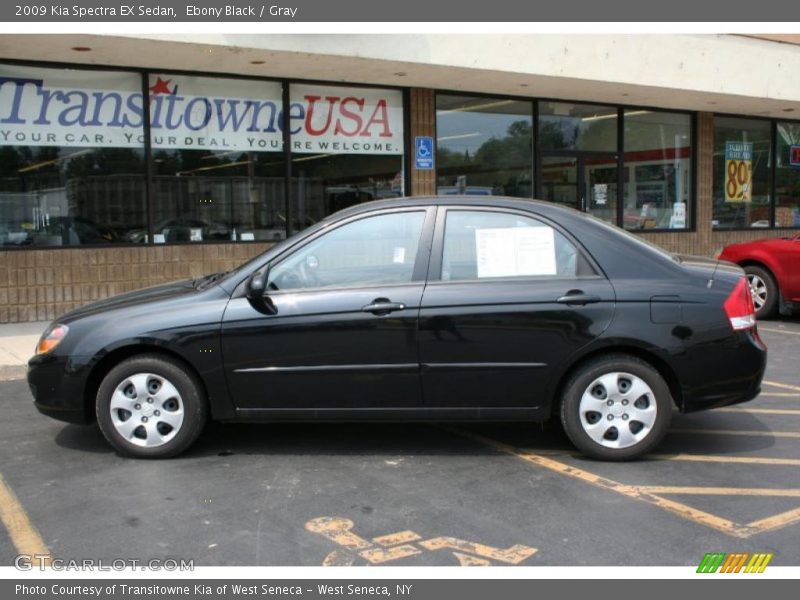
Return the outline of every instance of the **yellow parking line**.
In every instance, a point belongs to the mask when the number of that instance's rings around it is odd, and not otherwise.
[[[754,534],[787,526],[796,522],[800,521],[800,508],[796,508],[773,516],[749,523],[746,527],[749,536]]]
[[[800,497],[800,489],[785,489],[751,488],[715,487],[675,486],[634,486],[637,490],[657,494],[712,495],[741,496],[782,497]]]
[[[719,408],[714,410],[717,412],[742,413],[756,414],[777,415],[800,415],[800,409],[780,409],[758,408]]]
[[[698,462],[719,463],[746,464],[772,465],[781,466],[800,466],[800,459],[786,458],[757,457],[735,456],[702,455],[692,454],[662,455],[652,454],[646,456],[646,459],[673,461]]]
[[[795,398],[800,397],[800,393],[786,392],[763,392],[759,394],[758,398],[769,397],[788,397]]]
[[[563,475],[577,479],[601,488],[616,492],[628,497],[656,506],[683,518],[734,537],[747,537],[751,534],[746,532],[737,524],[731,521],[694,508],[687,505],[658,496],[621,483],[560,462],[532,452],[520,449],[496,440],[474,433],[446,426],[446,430],[484,445]]]
[[[792,390],[796,392],[800,392],[800,387],[793,385],[778,382],[770,381],[763,381],[762,384],[768,385],[779,388]]]
[[[714,435],[749,436],[764,437],[787,438],[800,439],[800,432],[784,431],[759,431],[737,430],[707,429],[671,429],[668,433],[679,434],[691,434]]]
[[[45,556],[49,556],[50,552],[13,491],[6,484],[4,479],[0,473],[0,518],[19,554]]]
[[[764,331],[770,332],[781,333],[791,335],[800,335],[800,332],[796,332],[779,329],[771,328],[767,328],[759,326],[758,329],[759,332]]]

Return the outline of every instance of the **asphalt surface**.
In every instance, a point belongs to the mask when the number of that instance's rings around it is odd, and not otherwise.
[[[763,394],[753,402],[723,410],[675,416],[671,430],[654,457],[632,463],[602,463],[578,457],[558,427],[527,424],[453,425],[416,424],[236,425],[211,424],[188,454],[169,461],[138,461],[118,457],[105,442],[97,428],[66,425],[37,414],[19,370],[3,370],[0,380],[0,485],[0,509],[6,527],[0,527],[0,564],[11,564],[19,546],[38,538],[52,556],[64,559],[185,559],[197,565],[301,565],[342,564],[421,565],[495,564],[552,565],[697,565],[707,552],[773,552],[772,565],[800,565],[800,372],[797,358],[800,347],[800,317],[759,324],[770,351]]]

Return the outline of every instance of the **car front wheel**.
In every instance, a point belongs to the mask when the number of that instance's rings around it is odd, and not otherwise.
[[[110,444],[122,454],[140,458],[165,458],[174,456],[184,451],[197,439],[207,419],[207,409],[201,386],[196,377],[178,362],[163,356],[141,355],[123,361],[108,373],[99,387],[96,399],[96,415],[100,429]]]
[[[673,402],[668,386],[659,373],[649,364],[635,357],[624,355],[610,355],[595,359],[582,366],[567,382],[561,404],[561,419],[565,432],[576,447],[587,456],[604,460],[619,461],[636,459],[654,448],[661,440],[667,431],[671,418]]]
[[[772,275],[766,270],[757,266],[751,265],[744,268],[750,288],[756,313],[756,319],[767,319],[774,316],[777,308],[778,300],[778,287]]]

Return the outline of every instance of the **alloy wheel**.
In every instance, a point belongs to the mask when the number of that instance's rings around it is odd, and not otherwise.
[[[762,278],[757,275],[752,273],[748,273],[747,277],[754,305],[756,311],[760,310],[765,304],[768,298],[768,291],[766,282]]]

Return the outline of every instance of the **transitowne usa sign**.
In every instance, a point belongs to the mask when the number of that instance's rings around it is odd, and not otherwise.
[[[0,145],[99,147],[143,147],[144,98],[138,74],[42,69],[4,65],[0,70]],[[213,78],[154,73],[149,80],[150,124],[153,148],[198,149],[229,151],[280,151],[283,147],[283,119],[280,84],[261,81]],[[403,154],[403,118],[402,95],[399,91],[301,84],[291,86],[289,117],[292,151],[296,153],[358,154]]]

